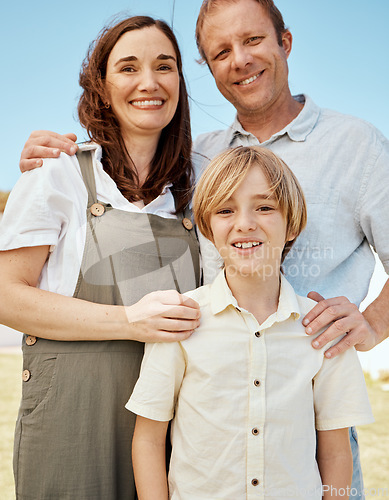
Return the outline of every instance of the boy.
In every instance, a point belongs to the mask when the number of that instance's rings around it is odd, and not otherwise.
[[[257,498],[318,500],[324,498],[348,498],[350,491],[352,463],[347,427],[371,422],[372,418],[362,373],[355,351],[351,349],[333,360],[325,359],[322,351],[314,350],[301,322],[304,314],[313,307],[310,299],[297,296],[281,273],[281,264],[293,241],[302,231],[306,222],[306,206],[300,186],[289,168],[271,151],[258,147],[240,147],[222,153],[211,162],[197,185],[193,202],[195,219],[200,231],[214,243],[225,264],[214,283],[188,293],[201,307],[201,324],[190,338],[180,343],[147,345],[140,378],[126,407],[138,415],[133,444],[135,478],[140,500],[180,499],[235,500]],[[172,452],[168,485],[165,469],[165,441],[168,423],[172,419]]]

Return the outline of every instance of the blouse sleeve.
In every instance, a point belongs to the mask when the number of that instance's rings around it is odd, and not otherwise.
[[[0,225],[0,250],[6,250],[43,245],[57,245],[59,241],[66,233],[70,222],[79,219],[78,223],[82,225],[86,207],[87,195],[76,156],[70,157],[62,153],[59,158],[44,160],[43,167],[23,173],[10,194]]]

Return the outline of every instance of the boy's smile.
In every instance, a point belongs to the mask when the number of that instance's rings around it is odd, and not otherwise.
[[[287,221],[270,189],[269,183],[259,166],[252,166],[242,182],[229,199],[219,206],[211,216],[210,223],[215,246],[224,260],[227,277],[239,275],[246,277],[255,277],[264,280],[272,276],[278,279],[282,252],[286,241]]]

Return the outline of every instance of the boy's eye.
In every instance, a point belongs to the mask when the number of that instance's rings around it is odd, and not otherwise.
[[[221,215],[225,214],[229,214],[233,212],[231,211],[233,210],[229,209],[225,208],[227,209],[221,209],[216,212],[217,214],[221,214]]]
[[[274,207],[268,206],[262,206],[258,208],[259,211],[264,212],[273,211],[274,209]]]

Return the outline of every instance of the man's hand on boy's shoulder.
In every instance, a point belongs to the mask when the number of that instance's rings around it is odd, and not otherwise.
[[[312,346],[317,349],[321,348],[338,337],[342,337],[338,342],[325,352],[326,358],[333,358],[341,353],[354,346],[358,351],[367,351],[371,349],[379,343],[378,335],[356,305],[352,303],[345,297],[337,297],[329,299],[324,299],[318,292],[309,292],[308,297],[318,302],[303,319],[303,324],[306,328],[307,335],[315,335],[322,329],[326,327],[325,331],[312,341]]]
[[[43,158],[56,158],[63,152],[71,156],[75,154],[78,148],[77,144],[74,144],[78,137],[72,133],[61,135],[54,132],[43,130],[39,130],[31,133],[31,134],[24,146],[20,159],[19,166],[22,173],[42,166],[43,162]]]

